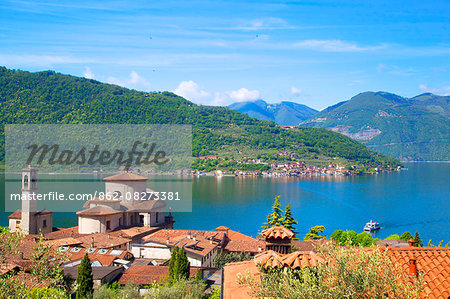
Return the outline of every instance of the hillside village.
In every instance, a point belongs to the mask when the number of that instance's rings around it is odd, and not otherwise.
[[[77,269],[82,262],[83,257],[87,255],[91,264],[95,288],[115,282],[121,286],[131,285],[137,286],[142,294],[148,292],[148,285],[163,284],[167,282],[170,270],[169,263],[174,248],[184,248],[190,267],[190,277],[194,277],[199,270],[210,291],[220,288],[222,298],[253,298],[249,289],[238,284],[238,278],[247,272],[257,279],[262,275],[260,270],[269,268],[290,269],[315,268],[323,259],[321,248],[328,246],[334,246],[332,241],[324,240],[296,240],[293,232],[283,227],[274,226],[266,229],[256,238],[248,236],[224,226],[217,227],[207,231],[193,228],[189,230],[176,229],[176,220],[165,209],[165,203],[151,198],[145,201],[128,201],[123,196],[126,192],[151,191],[146,184],[148,178],[132,173],[120,173],[104,179],[106,191],[117,192],[122,196],[119,200],[106,201],[95,198],[85,203],[82,210],[78,212],[78,226],[66,228],[57,228],[52,226],[52,212],[48,210],[38,211],[36,201],[22,201],[22,208],[9,215],[9,232],[21,231],[25,236],[15,252],[7,255],[1,266],[0,276],[13,275],[29,288],[44,288],[51,285],[51,280],[39,280],[32,274],[33,253],[39,243],[47,247],[52,251],[65,254],[65,258],[61,266],[65,276],[77,279]],[[422,295],[428,298],[447,298],[450,294],[450,247],[415,247],[414,240],[410,240],[407,244],[395,241],[377,243],[378,247],[392,262],[394,266],[412,280],[420,278],[424,280]],[[31,167],[22,170],[22,194],[33,194],[38,192],[38,169]],[[228,263],[223,269],[215,262],[217,258],[232,254],[246,254],[251,260]],[[375,247],[368,247],[367,252],[371,252]]]

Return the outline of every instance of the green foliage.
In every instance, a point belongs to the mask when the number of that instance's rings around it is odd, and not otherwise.
[[[68,297],[64,290],[56,288],[33,288],[27,295],[27,299],[61,299],[66,298]]]
[[[251,253],[237,252],[226,253],[220,252],[216,257],[214,261],[214,267],[221,269],[228,263],[244,261],[252,259],[252,256],[249,254]]]
[[[297,222],[299,221],[294,220],[290,206],[290,202],[286,207],[283,219],[282,225],[286,228],[290,230],[294,233],[294,239],[299,239],[295,236],[297,236],[297,232],[295,230],[294,225],[299,223]]]
[[[410,241],[408,240],[413,239],[413,237],[410,232],[406,231],[400,236],[400,240],[406,241]]]
[[[185,279],[189,279],[190,273],[190,264],[187,258],[186,251],[183,246],[182,248],[174,247],[172,251],[171,256],[169,263],[169,275],[168,279],[170,284],[172,284],[179,280]]]
[[[282,226],[283,224],[283,218],[282,214],[283,212],[281,208],[280,209],[279,198],[281,196],[276,196],[275,199],[274,203],[272,207],[272,212],[268,215],[267,220],[267,221],[262,227],[262,229],[265,229],[276,226]]]
[[[76,297],[81,299],[82,298],[89,298],[92,296],[93,290],[93,280],[91,263],[87,254],[85,254],[78,269],[77,280],[76,278],[77,288]]]
[[[142,298],[139,292],[139,288],[137,286],[129,284],[122,287],[114,286],[105,284],[100,287],[93,292],[93,299],[127,299]]]
[[[319,225],[310,228],[309,231],[304,238],[306,240],[323,239],[327,237],[325,236],[320,235],[325,229],[325,227],[321,225]]]
[[[162,286],[155,286],[146,298],[153,299],[198,299],[207,298],[205,291],[206,285],[203,280],[199,280],[191,279],[192,280],[181,279],[171,284],[167,284]]]
[[[385,238],[385,240],[400,240],[400,236],[397,234],[393,234]]]
[[[209,298],[212,299],[220,299],[221,289],[220,287],[213,287],[212,292]]]
[[[415,243],[414,246],[417,247],[421,247],[423,246],[422,239],[421,239],[419,234],[418,231],[416,231],[413,240],[414,238]]]
[[[21,298],[23,298],[27,292],[28,291],[26,286],[23,282],[18,280],[14,277],[16,273],[12,273],[6,274],[0,277],[0,299]]]
[[[375,245],[376,241],[371,235],[365,232],[358,234],[353,231],[351,231],[335,230],[330,237],[330,239],[335,241],[337,245],[342,246],[360,246],[367,247]]]
[[[197,271],[194,279],[199,280],[203,280],[203,270],[199,268]]]
[[[450,108],[449,103],[449,97],[443,97],[430,94],[420,96],[419,100],[415,98],[408,99],[384,92],[364,92],[354,97],[348,101],[337,104],[321,111],[315,115],[309,120],[320,119],[320,121],[308,121],[308,126],[327,128],[345,128],[348,133],[358,134],[369,128],[380,131],[380,133],[372,138],[368,138],[359,141],[381,153],[402,159],[422,161],[449,161],[450,146],[448,140],[448,134],[450,127],[448,120]]]
[[[19,124],[116,124],[189,124],[193,125],[192,155],[196,157],[216,153],[222,156],[229,148],[245,153],[263,154],[279,150],[296,152],[300,158],[307,158],[313,153],[322,157],[341,157],[356,165],[394,167],[401,164],[396,160],[376,153],[359,143],[343,135],[323,129],[314,128],[282,129],[272,121],[261,121],[224,107],[198,106],[170,92],[158,92],[146,93],[92,80],[59,74],[49,71],[34,73],[10,70],[0,66],[0,123]],[[0,129],[0,161],[4,156],[4,131]],[[256,164],[252,167],[268,168],[265,166]],[[207,168],[213,169],[214,165]]]

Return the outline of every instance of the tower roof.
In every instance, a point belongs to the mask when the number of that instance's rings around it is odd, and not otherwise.
[[[286,238],[291,239],[294,235],[294,233],[288,229],[284,227],[278,226],[276,226],[263,230],[261,233],[262,236],[267,239],[270,238],[275,238],[275,239],[279,238],[284,239]]]
[[[113,181],[146,181],[149,179],[146,177],[134,174],[129,172],[126,172],[124,173],[117,174],[109,177],[104,178],[104,181],[108,181],[106,182]]]

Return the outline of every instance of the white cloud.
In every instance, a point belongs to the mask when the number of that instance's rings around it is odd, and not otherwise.
[[[326,52],[356,52],[371,51],[381,49],[386,47],[385,45],[377,46],[361,46],[355,43],[338,40],[303,40],[293,44],[293,47],[300,49],[304,49],[321,51]]]
[[[245,88],[239,88],[241,89],[226,92],[230,98],[231,99],[239,102],[248,101],[253,101],[258,99],[260,95],[259,91],[255,90],[249,90]]]
[[[210,93],[206,91],[201,89],[198,84],[193,81],[182,81],[174,91],[174,93],[187,99],[197,104],[211,105],[211,95]]]
[[[450,86],[446,86],[444,87],[431,89],[429,88],[424,84],[420,84],[419,87],[423,92],[439,94],[440,95],[446,96],[450,95]]]
[[[140,76],[135,70],[131,71],[128,78],[124,80],[119,79],[115,77],[109,77],[107,78],[107,82],[111,84],[114,84],[125,87],[130,88],[138,89],[147,90],[150,88],[151,84],[144,78]]]
[[[252,101],[259,99],[260,95],[259,91],[255,90],[249,90],[246,88],[242,88],[235,90],[231,90],[223,92],[219,92],[211,93],[207,91],[202,89],[196,82],[192,81],[182,81],[177,87],[174,91],[174,93],[187,99],[197,104],[205,105],[226,106],[235,102]]]
[[[89,67],[85,67],[85,71],[83,73],[83,77],[87,79],[94,79],[95,77],[94,73],[93,73]]]
[[[291,90],[291,94],[294,95],[300,95],[302,92],[302,90],[298,88],[294,87],[292,87]]]

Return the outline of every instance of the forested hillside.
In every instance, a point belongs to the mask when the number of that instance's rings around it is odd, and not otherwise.
[[[358,140],[374,150],[407,161],[420,161],[424,160],[433,161],[450,161],[450,96],[439,96],[427,93],[409,99],[385,92],[365,92],[354,97],[350,100],[331,106],[315,115],[301,125],[305,126],[325,128],[341,133]]]
[[[0,92],[1,120],[2,124],[17,123],[82,123],[99,124],[118,123],[141,124],[193,124],[193,157],[211,154],[218,154],[223,156],[244,155],[250,156],[263,153],[278,151],[290,151],[298,153],[300,157],[341,157],[354,164],[393,166],[399,165],[397,160],[373,152],[363,145],[345,136],[324,129],[312,128],[303,128],[288,130],[282,128],[271,121],[261,121],[225,107],[209,107],[196,105],[170,92],[159,92],[145,93],[87,79],[64,75],[49,71],[34,73],[10,70],[0,66]],[[2,160],[4,155],[4,132],[2,129],[1,152]]]

